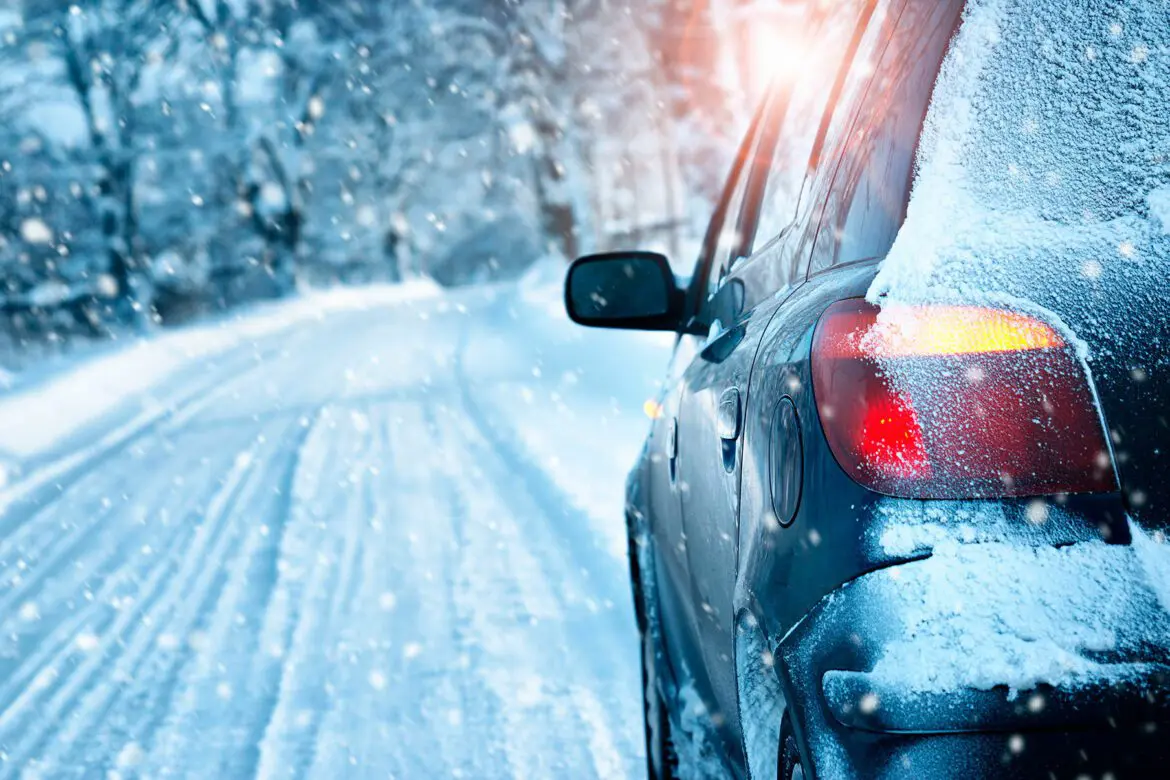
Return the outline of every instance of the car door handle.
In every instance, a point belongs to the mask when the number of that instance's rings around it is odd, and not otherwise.
[[[741,324],[728,329],[722,329],[717,333],[713,333],[699,356],[707,362],[718,364],[724,362],[736,349],[743,341],[746,335],[746,327]]]
[[[742,417],[740,395],[738,388],[733,387],[724,391],[720,397],[717,415],[716,427],[720,439],[726,442],[735,440],[739,437]]]

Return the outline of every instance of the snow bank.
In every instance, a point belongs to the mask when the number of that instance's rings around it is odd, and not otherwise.
[[[424,280],[401,285],[331,290],[311,293],[279,303],[264,305],[209,325],[195,326],[142,339],[81,362],[37,384],[0,399],[0,449],[16,460],[25,460],[49,454],[77,432],[139,396],[148,396],[149,392],[194,362],[214,357],[237,345],[277,334],[297,323],[342,311],[361,310],[439,294],[437,286]]]

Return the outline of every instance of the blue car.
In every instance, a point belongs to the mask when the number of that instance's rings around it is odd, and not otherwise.
[[[683,280],[663,255],[637,250],[584,257],[572,264],[566,284],[566,306],[573,320],[586,326],[673,331],[678,336],[646,446],[627,483],[631,583],[642,640],[648,767],[651,778],[679,777],[684,725],[705,724],[722,774],[742,778],[1167,777],[1170,768],[1170,563],[1170,414],[1170,16],[1163,4],[1128,0],[843,0],[812,4],[798,72],[775,81],[742,143],[692,274]]]

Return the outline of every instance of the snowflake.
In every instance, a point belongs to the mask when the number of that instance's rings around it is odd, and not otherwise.
[[[31,244],[51,244],[54,238],[54,233],[44,221],[38,218],[33,217],[24,220],[21,225],[21,235],[24,240]]]

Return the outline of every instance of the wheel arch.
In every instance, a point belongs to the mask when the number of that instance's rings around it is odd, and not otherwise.
[[[782,744],[782,723],[796,718],[791,712],[792,690],[778,665],[782,663],[776,654],[776,643],[768,634],[756,601],[751,599],[736,611],[734,654],[737,682],[737,696],[743,753],[746,761],[749,779],[774,778]]]

